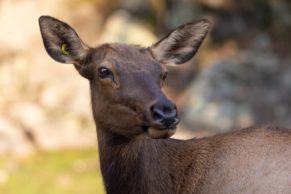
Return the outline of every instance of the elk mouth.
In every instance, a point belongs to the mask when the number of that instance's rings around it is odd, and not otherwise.
[[[140,123],[140,128],[144,133],[145,134],[151,138],[154,139],[168,138],[175,134],[176,130],[176,127],[180,121],[179,116],[178,118],[177,113],[174,115],[167,116],[169,115],[167,115],[161,118],[159,116],[158,118],[153,116],[152,111],[147,112],[139,114],[138,120]]]
[[[152,127],[144,125],[140,127],[142,128],[142,130],[151,138],[155,139],[168,138],[175,134],[176,130],[176,127],[166,128],[160,128]]]
[[[141,127],[144,132],[148,132],[149,128],[149,126],[144,126],[146,125],[142,126]]]

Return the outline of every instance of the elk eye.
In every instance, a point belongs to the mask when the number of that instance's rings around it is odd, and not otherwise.
[[[104,79],[112,76],[113,74],[108,68],[104,67],[100,67],[98,70],[98,72],[99,78]]]

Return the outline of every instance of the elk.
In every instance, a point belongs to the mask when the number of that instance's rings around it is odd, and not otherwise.
[[[87,79],[90,85],[92,109],[97,131],[101,168],[107,194],[188,194],[199,193],[203,194],[274,193],[291,193],[291,133],[288,129],[268,126],[247,128],[223,134],[198,139],[178,140],[170,138],[175,132],[179,119],[175,104],[168,99],[161,89],[167,74],[167,64],[177,65],[185,63],[194,56],[209,31],[211,24],[208,20],[204,19],[182,25],[151,46],[146,48],[137,45],[117,44],[103,44],[96,47],[89,47],[81,40],[73,28],[61,21],[49,16],[41,16],[39,20],[41,33],[46,51],[57,62],[73,64],[81,76]]]

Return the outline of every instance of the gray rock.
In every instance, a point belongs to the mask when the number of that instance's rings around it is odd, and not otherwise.
[[[217,132],[227,131],[252,125],[271,124],[279,124],[282,126],[291,126],[291,71],[290,60],[282,60],[270,53],[256,52],[251,52],[242,52],[238,57],[218,62],[201,72],[191,85],[187,98],[187,102],[184,104],[183,113],[184,120],[181,122],[187,127],[195,130],[202,129],[206,129]]]

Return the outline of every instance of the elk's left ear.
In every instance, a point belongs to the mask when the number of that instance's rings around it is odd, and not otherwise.
[[[39,18],[39,22],[41,33],[46,50],[51,57],[55,60],[62,63],[73,63],[79,66],[86,57],[88,53],[89,47],[86,46],[78,36],[74,29],[67,24],[55,18],[48,16],[42,16]]]
[[[192,58],[195,54],[199,48],[202,42],[210,29],[211,23],[209,20],[203,19],[195,22],[185,24],[177,28],[170,33],[152,46],[150,49],[151,52],[155,58],[155,59],[164,64],[182,64],[186,62]]]

